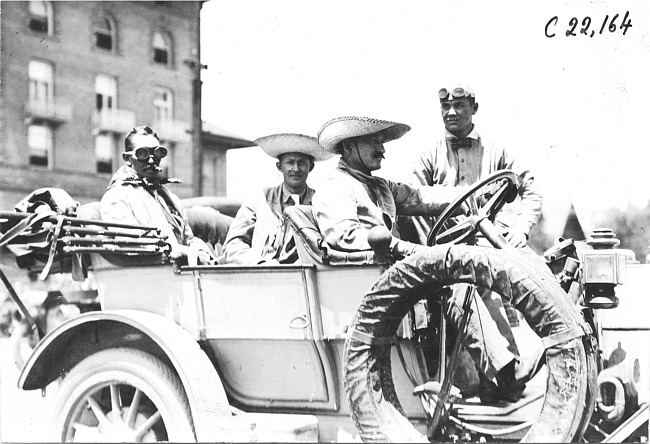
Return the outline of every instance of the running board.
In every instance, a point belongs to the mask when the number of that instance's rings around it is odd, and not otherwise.
[[[503,406],[491,406],[481,405],[480,403],[474,404],[457,403],[453,406],[455,407],[459,417],[465,417],[484,416],[488,417],[501,416],[506,416],[538,400],[544,396],[544,392],[539,392],[527,396],[514,403],[509,403]]]

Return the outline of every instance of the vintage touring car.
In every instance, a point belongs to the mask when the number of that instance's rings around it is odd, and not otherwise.
[[[648,276],[648,269],[625,250],[618,249],[612,233],[600,230],[587,242],[562,241],[546,253],[546,262],[510,250],[459,244],[479,232],[498,247],[504,244],[491,222],[510,194],[513,174],[505,172],[476,185],[458,204],[488,183],[507,181],[482,208],[477,207],[465,226],[440,234],[437,227],[433,239],[455,239],[395,263],[386,252],[386,239],[380,231],[373,242],[373,251],[339,252],[326,246],[308,206],[294,206],[285,211],[286,230],[295,237],[300,259],[297,264],[244,266],[224,265],[187,266],[169,261],[165,240],[155,227],[137,227],[100,221],[97,204],[84,205],[71,215],[51,204],[48,211],[0,212],[0,245],[3,262],[46,274],[70,273],[77,279],[95,278],[101,309],[77,315],[41,338],[23,369],[17,385],[24,390],[44,390],[52,381],[59,380],[49,437],[54,441],[210,441],[365,441],[398,442],[435,440],[565,442],[586,436],[597,441],[647,440],[648,407],[645,358],[605,347],[608,324],[599,319],[628,304],[614,293],[625,288],[624,275]],[[454,333],[443,315],[451,286],[461,283],[490,289],[510,301],[545,348],[545,366],[516,401],[482,406],[462,358],[463,328]]]

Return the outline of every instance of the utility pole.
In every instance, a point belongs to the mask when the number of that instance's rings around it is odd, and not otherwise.
[[[196,48],[192,51],[194,57],[183,62],[186,66],[192,70],[192,156],[192,196],[200,196],[203,191],[203,161],[202,138],[202,88],[201,73],[202,69],[207,69],[207,65],[202,65],[200,59],[201,55],[200,44],[200,31],[201,27],[200,16],[203,1],[198,1],[198,8],[196,34]]]

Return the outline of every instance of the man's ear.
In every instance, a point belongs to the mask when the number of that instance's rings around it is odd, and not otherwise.
[[[279,170],[277,171],[282,171],[281,169],[281,165],[280,161],[277,161],[276,164],[276,168]]]
[[[124,161],[127,165],[131,166],[131,156],[125,153],[122,153],[122,157]]]
[[[310,161],[310,166],[309,170],[310,172],[314,169],[315,165],[315,163],[312,159],[312,161]]]
[[[478,103],[474,103],[473,108],[473,115],[477,113],[479,104]]]

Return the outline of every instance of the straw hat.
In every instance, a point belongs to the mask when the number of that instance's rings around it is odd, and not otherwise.
[[[355,137],[378,134],[382,134],[384,143],[400,138],[411,129],[408,125],[384,120],[365,117],[346,116],[333,119],[324,124],[318,133],[318,141],[323,148],[329,152],[338,154],[335,150],[338,143],[346,139]]]
[[[308,136],[300,134],[288,133],[282,133],[265,136],[257,139],[253,142],[262,148],[263,151],[268,155],[275,158],[284,154],[297,152],[308,155],[313,157],[315,161],[323,161],[333,157],[334,154],[329,153],[322,148],[315,137]]]

